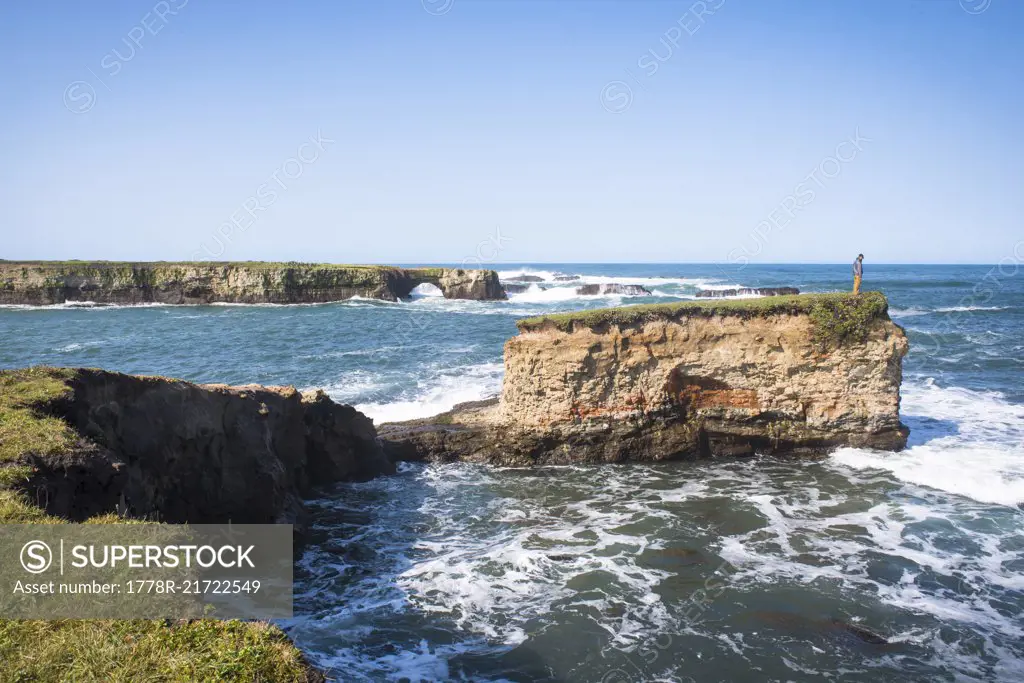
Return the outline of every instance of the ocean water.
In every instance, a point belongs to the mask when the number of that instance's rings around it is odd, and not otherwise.
[[[898,454],[845,449],[814,460],[764,457],[700,462],[520,470],[463,465],[404,465],[397,476],[333,487],[312,503],[315,532],[297,567],[296,617],[282,624],[316,663],[342,681],[1024,681],[1024,271],[1008,261],[1000,266],[865,266],[865,288],[886,292],[894,319],[908,330],[912,348],[904,364],[902,415],[912,430],[908,449]],[[498,392],[502,375],[502,346],[522,316],[592,307],[689,299],[701,288],[794,285],[807,292],[848,289],[850,266],[787,266],[501,264],[502,278],[526,274],[545,280],[505,302],[447,301],[428,290],[401,304],[359,300],[331,304],[284,306],[0,307],[0,368],[40,364],[88,366],[207,382],[283,384],[325,388],[337,400],[355,404],[378,422],[425,416]],[[575,285],[613,282],[645,285],[650,297],[576,296]],[[577,282],[555,282],[558,273],[580,275]]]

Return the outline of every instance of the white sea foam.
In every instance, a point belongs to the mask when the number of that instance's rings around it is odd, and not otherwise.
[[[889,313],[891,317],[898,318],[912,317],[924,315],[928,315],[931,311],[911,308],[907,309],[890,308]]]
[[[498,271],[499,280],[504,281],[525,276],[537,277],[541,278],[545,281],[553,281],[557,275],[563,275],[559,272],[527,268]]]
[[[647,467],[603,468],[572,466],[555,470],[572,470],[576,477],[568,483],[552,480],[554,498],[532,496],[533,488],[499,469],[456,464],[431,466],[402,465],[398,477],[347,485],[347,495],[311,504],[322,507],[363,509],[351,496],[368,493],[375,500],[369,521],[342,535],[344,545],[364,548],[360,556],[374,558],[374,572],[352,571],[353,581],[333,581],[353,568],[335,551],[311,546],[299,564],[314,579],[297,583],[297,602],[322,606],[318,612],[287,621],[288,631],[306,648],[324,632],[352,644],[348,647],[313,648],[318,663],[346,673],[346,680],[463,680],[448,662],[461,654],[502,653],[523,642],[534,625],[570,604],[602,616],[601,623],[617,646],[629,647],[676,624],[654,589],[673,574],[638,560],[645,550],[658,547],[657,534],[650,534],[650,525],[672,526],[679,522],[673,505],[702,494],[706,486],[697,481],[669,489],[644,487],[653,480]],[[399,622],[410,615],[426,615],[440,628],[452,628],[444,646],[393,642],[382,648],[368,641],[371,622]],[[603,481],[599,488],[590,487],[595,475]],[[501,680],[475,676],[472,680]]]
[[[358,409],[378,423],[401,421],[432,416],[449,410],[459,403],[484,399],[499,394],[504,367],[502,363],[484,363],[428,374],[417,382],[411,397],[383,403],[368,403],[356,405]]]
[[[105,345],[109,341],[94,340],[92,341],[75,342],[53,349],[59,353],[71,353],[90,348],[94,348]]]
[[[974,503],[964,506],[955,499],[907,483],[901,493],[882,497],[879,503],[807,487],[792,489],[771,476],[764,476],[752,467],[745,476],[735,478],[731,498],[756,508],[764,520],[764,525],[752,531],[722,538],[720,554],[738,570],[730,578],[737,585],[805,586],[807,590],[858,594],[869,604],[877,600],[908,614],[929,615],[936,623],[967,624],[984,638],[986,653],[999,659],[999,666],[1020,672],[1024,667],[1011,648],[1024,636],[1024,626],[1005,610],[1024,585],[1024,579],[1013,568],[1020,555],[1016,547],[1015,510],[994,518],[990,507]],[[971,680],[987,667],[969,647],[953,647],[936,659],[936,666],[947,667],[951,662]],[[947,647],[936,628],[884,634],[893,641],[926,643],[927,648]],[[877,487],[880,482],[854,472],[849,490],[861,492]]]
[[[525,269],[498,271],[499,279],[504,282],[512,281],[516,278],[527,276],[541,278],[543,283],[548,284],[571,285],[594,284],[634,284],[646,286],[687,286],[700,289],[726,289],[744,287],[739,284],[724,284],[717,279],[686,277],[655,277],[624,275],[600,275],[569,273],[525,268]],[[557,280],[557,276],[576,276],[574,280]]]
[[[936,312],[957,312],[980,311],[993,311],[1006,310],[1010,307],[1002,306],[955,306],[951,307],[941,307],[936,309]]]
[[[581,300],[579,301],[599,299],[608,300],[612,303],[623,298],[623,294],[605,293],[594,295],[581,295],[576,292],[576,288],[561,286],[542,289],[538,285],[534,285],[525,291],[508,295],[511,303],[554,303]]]
[[[1024,504],[1024,406],[1008,403],[999,392],[981,392],[960,388],[941,388],[930,378],[922,384],[906,383],[902,392],[902,413],[912,429],[911,447],[897,454],[846,448],[833,453],[832,460],[836,463],[857,469],[874,468],[888,471],[901,480],[938,489],[984,502],[1006,505]]]
[[[444,297],[442,290],[438,286],[431,283],[423,283],[418,285],[411,291],[410,296],[414,298],[429,297]]]
[[[154,302],[144,302],[128,304],[116,304],[88,301],[70,301],[57,304],[39,305],[17,304],[0,304],[0,309],[33,311],[42,310],[92,310],[105,311],[132,308],[157,308],[177,306],[173,304]]]

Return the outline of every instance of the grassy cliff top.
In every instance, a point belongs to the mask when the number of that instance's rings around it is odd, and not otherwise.
[[[823,343],[863,338],[860,331],[864,324],[876,318],[887,318],[888,302],[881,292],[867,292],[859,295],[844,293],[801,294],[744,299],[701,300],[595,309],[529,318],[517,321],[520,332],[536,331],[550,326],[562,331],[615,325],[626,326],[657,320],[674,320],[697,317],[732,316],[747,318],[784,314],[809,314],[815,326],[816,338]]]
[[[0,620],[0,681],[190,681],[205,680],[314,682],[323,680],[278,627],[267,623],[205,619],[185,621],[157,620],[114,621],[108,620]],[[82,437],[71,426],[50,412],[55,404],[73,399],[69,382],[77,372],[71,369],[39,367],[0,371],[0,524],[66,524],[66,520],[46,514],[22,488],[34,471],[26,458],[31,455],[61,455],[82,446]],[[86,523],[110,524],[143,523],[113,513],[90,518]]]
[[[78,260],[56,261],[12,261],[0,259],[0,268],[30,267],[35,268],[84,268],[95,269],[118,268],[213,267],[240,267],[256,269],[307,268],[334,269],[397,270],[404,270],[395,266],[292,262],[234,261],[107,261],[103,260],[93,261]]]

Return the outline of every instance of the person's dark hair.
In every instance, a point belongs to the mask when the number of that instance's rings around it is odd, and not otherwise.
[[[858,259],[863,259],[864,257],[864,255],[862,254],[858,254]]]

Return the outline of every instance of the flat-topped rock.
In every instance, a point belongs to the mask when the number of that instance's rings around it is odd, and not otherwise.
[[[255,262],[170,262],[0,261],[0,304],[45,305],[79,301],[119,304],[152,303],[184,304],[233,303],[316,303],[345,300],[357,296],[395,301],[407,297],[417,285],[428,283],[437,286],[447,299],[498,300],[507,298],[495,271],[432,267],[408,269],[388,266]]]
[[[888,318],[886,299],[880,293],[783,296],[749,300],[701,301],[601,309],[520,320],[520,334],[505,343],[505,378],[499,401],[462,407],[434,419],[380,426],[379,431],[391,456],[398,459],[465,460],[511,465],[665,459],[706,455],[741,455],[755,453],[823,453],[844,445],[897,451],[906,444],[907,430],[899,421],[901,361],[909,346],[903,330]]]

